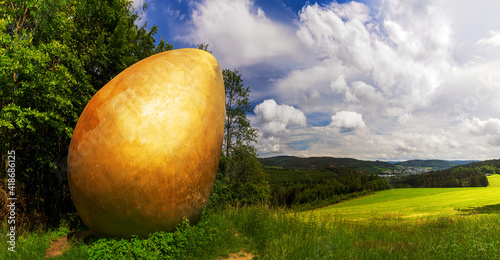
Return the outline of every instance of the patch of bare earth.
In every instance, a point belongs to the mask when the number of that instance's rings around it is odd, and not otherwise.
[[[229,257],[225,258],[219,258],[219,260],[225,259],[229,259],[246,260],[250,260],[254,258],[254,255],[252,253],[244,252],[242,249],[240,252],[236,253],[229,254]]]
[[[65,236],[54,241],[51,245],[47,250],[45,257],[46,258],[57,257],[62,255],[66,250],[70,248],[70,245],[68,241],[69,240],[71,241],[75,239],[79,239],[84,241],[88,240],[92,235],[93,237],[93,232],[88,230],[84,231],[80,231],[71,233],[66,236]]]
[[[64,236],[64,237],[57,240],[49,247],[46,253],[45,257],[47,258],[61,256],[70,246],[67,240],[67,236]]]

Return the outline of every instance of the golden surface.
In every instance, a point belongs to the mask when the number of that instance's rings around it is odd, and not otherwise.
[[[130,237],[134,234],[143,237],[160,230],[173,231],[185,216],[193,223],[197,222],[205,206],[214,182],[220,157],[224,127],[225,97],[223,80],[221,70],[215,58],[206,51],[194,49],[179,49],[154,55],[135,64],[119,74],[94,95],[85,108],[76,125],[71,142],[68,157],[68,181],[73,201],[80,216],[87,226],[99,235],[104,236]]]

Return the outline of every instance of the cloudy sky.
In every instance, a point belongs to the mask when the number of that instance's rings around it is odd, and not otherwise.
[[[469,159],[480,160],[500,158],[500,20],[498,13],[500,2],[495,0],[464,1],[448,0],[437,1],[415,0],[345,1],[231,0],[135,0],[134,5],[139,8],[144,1],[149,5],[142,18],[148,21],[148,26],[157,25],[161,36],[177,48],[195,47],[199,43],[207,43],[223,69],[237,69],[242,75],[245,85],[250,87],[254,114],[248,116],[259,131],[257,147],[260,157],[282,155],[347,157],[371,160],[432,159]]]

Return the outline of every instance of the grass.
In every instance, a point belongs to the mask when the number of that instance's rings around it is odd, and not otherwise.
[[[156,233],[151,239],[141,240],[100,239],[89,244],[77,243],[58,259],[116,259],[151,258],[217,259],[242,251],[250,251],[259,259],[500,259],[500,215],[499,206],[500,175],[489,177],[491,187],[483,188],[414,189],[401,189],[385,191],[329,207],[307,212],[294,212],[282,209],[270,209],[265,205],[243,206],[233,206],[222,209],[212,209],[205,215],[197,226],[182,225],[176,233]],[[51,240],[64,234],[69,230],[61,229],[44,233],[32,233],[19,238],[15,254],[8,253],[5,243],[0,250],[0,259],[42,259]]]
[[[374,194],[316,210],[315,212],[321,214],[330,214],[340,218],[357,221],[364,221],[372,219],[379,219],[388,216],[393,216],[402,221],[410,221],[420,218],[425,218],[436,219],[442,217],[449,217],[471,213],[476,210],[479,213],[500,213],[499,209],[500,205],[500,174],[487,177],[490,183],[489,187],[465,188],[419,188],[395,189],[380,191]]]

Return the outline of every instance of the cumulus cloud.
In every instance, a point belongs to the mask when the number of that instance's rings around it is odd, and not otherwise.
[[[262,134],[264,138],[275,136],[287,131],[287,127],[291,125],[306,126],[306,118],[303,112],[291,106],[285,105],[278,105],[274,100],[270,99],[264,101],[256,106],[254,110],[257,116],[256,120],[259,126],[259,130]]]
[[[496,15],[500,2],[470,4],[465,1],[443,0],[439,1],[425,0],[381,0],[365,4],[354,1],[326,4],[306,4],[290,25],[275,21],[251,0],[201,0],[192,5],[194,9],[189,17],[191,29],[184,39],[191,43],[209,43],[222,66],[235,68],[255,74],[244,73],[245,82],[251,82],[253,103],[261,103],[255,107],[256,116],[251,117],[252,123],[261,133],[257,147],[262,156],[285,154],[308,156],[324,155],[368,159],[442,158],[447,159],[484,159],[500,157],[500,118],[500,78],[497,73],[500,62],[500,26]],[[252,82],[263,70],[278,71],[265,81]]]
[[[213,48],[214,55],[223,66],[236,67],[255,64],[267,59],[277,58],[290,55],[298,49],[298,42],[291,28],[277,22],[268,19],[264,11],[260,8],[255,6],[253,2],[249,0],[207,0],[196,4],[196,7],[191,16],[192,24],[192,30],[184,39],[192,44],[203,43],[209,43]]]
[[[366,126],[361,114],[355,112],[349,111],[341,111],[333,115],[331,119],[332,121],[329,126],[334,127],[340,128],[341,133],[342,132],[349,132],[353,131],[357,129],[363,128]]]
[[[301,68],[295,68],[287,76],[276,81],[275,88],[285,102],[300,108],[304,112],[313,114],[330,113],[335,115],[326,124],[331,128],[338,128],[340,134],[361,129],[365,130],[354,135],[345,135],[337,136],[330,131],[323,132],[322,128],[310,128],[309,133],[320,138],[310,144],[307,154],[325,154],[329,148],[332,154],[338,153],[329,142],[330,138],[339,138],[337,142],[344,145],[344,150],[355,150],[358,157],[387,158],[398,156],[404,151],[406,156],[425,157],[425,153],[438,154],[442,147],[456,147],[452,129],[441,128],[442,113],[431,109],[442,109],[438,102],[446,103],[450,94],[459,92],[455,90],[448,91],[448,97],[441,96],[440,88],[457,70],[453,55],[455,45],[451,27],[452,21],[440,4],[432,1],[399,1],[387,0],[378,5],[369,6],[356,2],[306,5],[299,14],[297,36],[317,60]],[[444,134],[434,135],[434,129],[446,129]],[[364,151],[352,147],[356,143],[368,149]],[[429,145],[422,145],[423,140],[427,141]],[[424,123],[432,130],[425,129]],[[435,99],[438,94],[441,98]]]
[[[441,15],[436,15],[437,8],[430,8],[419,1],[385,1],[380,10],[381,19],[370,16],[370,9],[363,4],[352,1],[344,4],[334,3],[327,6],[311,5],[304,7],[300,14],[300,25],[296,35],[320,57],[326,57],[317,66],[322,68],[330,67],[330,84],[333,90],[343,95],[344,101],[360,101],[359,96],[366,91],[379,103],[383,96],[394,105],[402,108],[400,113],[407,113],[425,103],[439,85],[441,73],[449,70],[451,66],[450,56],[451,50],[449,21]],[[332,66],[325,66],[325,63],[342,64],[337,70]],[[309,84],[314,84],[318,82],[313,79]],[[343,83],[343,87],[338,87],[339,83]],[[366,85],[356,84],[360,82]]]

